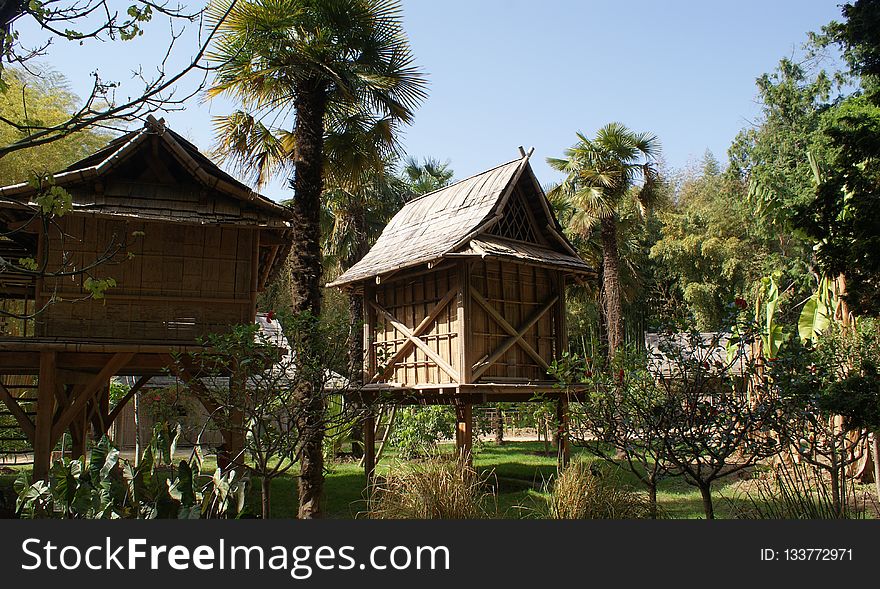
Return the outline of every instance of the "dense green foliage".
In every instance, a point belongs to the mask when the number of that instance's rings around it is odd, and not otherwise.
[[[38,76],[13,68],[7,68],[3,73],[3,81],[7,87],[0,92],[0,116],[4,120],[23,122],[35,126],[49,126],[66,120],[77,107],[78,98],[69,90],[66,79],[58,73],[47,71]],[[109,134],[92,131],[82,131],[50,143],[23,150],[16,151],[0,158],[0,186],[25,181],[35,175],[43,175],[61,170],[78,160],[95,152],[107,142]],[[0,124],[0,145],[8,145],[26,136],[27,132],[8,124]]]

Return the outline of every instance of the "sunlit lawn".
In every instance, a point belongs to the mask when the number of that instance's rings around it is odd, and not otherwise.
[[[545,454],[543,442],[508,442],[502,445],[487,442],[476,445],[473,464],[485,477],[490,491],[494,489],[499,517],[510,518],[523,518],[536,517],[545,500],[545,484],[556,474],[557,464],[555,451],[550,447],[550,455]],[[363,469],[355,461],[329,463],[325,486],[324,504],[325,516],[331,518],[349,518],[362,517],[366,507]],[[662,511],[670,518],[700,518],[704,516],[699,491],[679,477],[661,481],[658,499]],[[272,487],[272,518],[295,518],[297,504],[295,468],[288,473],[274,480]],[[716,518],[735,517],[735,501],[743,502],[743,493],[738,490],[736,476],[716,482],[715,495]],[[14,506],[14,495],[11,489],[16,474],[8,471],[0,476],[0,485],[7,509]],[[615,473],[604,468],[622,484],[641,491],[638,481],[631,473],[621,470]],[[389,469],[400,468],[401,462],[390,452],[381,459],[377,472],[380,476]],[[253,513],[260,513],[259,483],[254,480],[249,497],[249,504]],[[598,460],[581,449],[573,448],[573,459]],[[203,473],[212,473],[215,467],[214,458],[208,457],[203,466]],[[451,445],[442,445],[439,452],[451,453],[453,449]],[[25,467],[14,467],[15,472]]]

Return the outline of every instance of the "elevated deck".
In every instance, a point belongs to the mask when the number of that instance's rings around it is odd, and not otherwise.
[[[0,374],[39,374],[41,354],[49,352],[54,354],[57,369],[81,372],[100,372],[115,356],[124,355],[128,357],[127,361],[119,366],[114,375],[137,376],[167,374],[167,368],[175,355],[186,355],[203,351],[205,347],[195,343],[173,343],[154,341],[139,342],[115,340],[104,340],[67,338],[5,337],[0,339]]]
[[[563,399],[580,401],[586,392],[585,386],[562,388],[557,381],[541,381],[526,383],[512,383],[428,384],[413,386],[407,386],[384,383],[374,383],[365,385],[361,390],[362,399],[367,403],[388,402],[405,405],[447,404],[451,405],[462,404],[472,405],[499,402],[522,402]]]

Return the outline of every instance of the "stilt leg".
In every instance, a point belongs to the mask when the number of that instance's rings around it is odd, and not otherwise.
[[[472,407],[469,403],[456,406],[456,416],[457,420],[456,431],[456,445],[459,457],[466,459],[469,465],[472,465]]]
[[[47,479],[50,466],[52,449],[51,445],[53,421],[55,404],[56,353],[51,351],[41,351],[40,356],[40,365],[37,396],[34,445],[34,460],[33,477],[34,481]]]

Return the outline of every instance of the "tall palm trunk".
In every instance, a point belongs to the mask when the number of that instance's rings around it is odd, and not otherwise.
[[[322,172],[323,159],[324,119],[327,102],[327,90],[322,82],[307,80],[298,86],[294,103],[296,118],[294,137],[296,145],[295,160],[293,212],[293,245],[291,253],[291,294],[294,314],[308,313],[316,323],[321,311],[320,279],[322,272],[320,249],[320,208],[323,185]],[[298,413],[297,425],[301,446],[299,489],[299,517],[304,519],[320,517],[324,479],[323,468],[323,446],[325,406],[318,378],[306,378],[295,388],[294,395],[301,409]],[[312,330],[305,329],[300,367],[315,366],[312,360],[319,357],[320,342]]]
[[[616,220],[614,216],[601,219],[601,235],[603,258],[602,276],[603,284],[603,301],[608,347],[608,355],[609,361],[623,343],[623,327],[620,284],[620,272]]]
[[[364,323],[363,296],[358,294],[349,294],[349,329],[348,352],[349,373],[352,386],[356,388],[364,383],[364,342],[363,327]],[[344,261],[343,271],[347,270],[365,256],[368,250],[366,213],[362,207],[352,207],[351,214],[351,223],[355,236],[355,242],[351,252]],[[362,420],[358,419],[352,428],[350,435],[353,457],[360,459],[363,455],[363,433]]]

